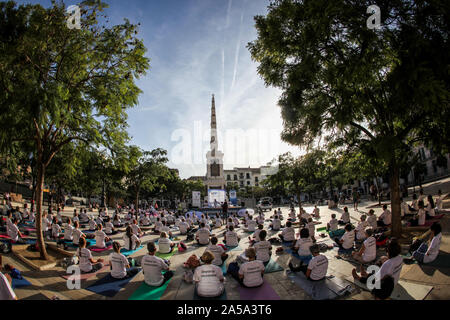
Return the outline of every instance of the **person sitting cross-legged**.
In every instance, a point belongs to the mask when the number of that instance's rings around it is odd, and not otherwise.
[[[121,246],[119,242],[115,241],[113,243],[113,248],[114,252],[110,254],[111,272],[111,276],[116,279],[123,279],[132,277],[136,275],[139,271],[137,267],[130,268],[130,260],[121,253],[120,252]]]
[[[200,227],[198,231],[196,233],[196,239],[198,244],[201,245],[208,245],[210,241],[211,232],[206,228],[204,222],[200,223]]]
[[[352,257],[357,261],[364,264],[364,263],[368,263],[374,261],[376,258],[376,240],[374,236],[373,238],[373,229],[371,228],[366,228],[365,231],[365,236],[366,238],[363,243],[359,251],[357,252],[353,252]]]
[[[300,265],[296,267],[289,261],[289,267],[291,271],[296,272],[300,271],[304,273],[307,279],[314,281],[318,281],[323,280],[326,276],[328,268],[328,260],[326,256],[320,254],[320,250],[319,245],[315,244],[309,247],[313,257],[307,265],[300,261]]]
[[[212,264],[213,260],[215,259],[213,253],[207,250],[203,254],[200,260],[205,264],[196,268],[194,273],[193,280],[195,284],[195,291],[198,296],[208,298],[218,297],[221,296],[224,290],[224,279],[223,272],[221,268],[217,266]]]
[[[141,261],[145,282],[148,285],[157,287],[161,286],[173,277],[174,273],[169,268],[169,263],[168,261],[158,257],[155,254],[157,250],[156,246],[153,242],[149,242],[147,245],[148,254],[143,257]]]
[[[217,237],[211,237],[211,244],[206,248],[205,252],[209,251],[214,255],[214,259],[212,262],[212,264],[217,266],[221,266],[229,256],[225,251],[223,247],[219,245],[217,245],[218,241]]]

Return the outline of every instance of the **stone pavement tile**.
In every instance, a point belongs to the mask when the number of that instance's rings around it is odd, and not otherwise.
[[[450,268],[439,270],[433,267],[427,266],[411,265],[409,270],[400,276],[403,279],[405,279],[425,283],[431,285],[450,285]]]
[[[431,291],[427,296],[425,299],[426,300],[450,300],[450,285],[433,285],[433,289]]]

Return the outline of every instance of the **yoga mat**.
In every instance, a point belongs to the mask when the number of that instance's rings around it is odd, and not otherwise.
[[[321,227],[322,228],[319,228],[315,231],[319,232],[322,231],[326,231],[326,227]]]
[[[120,253],[127,257],[144,248],[145,247],[141,245],[141,246],[137,248],[134,250],[127,250],[123,248],[120,251]]]
[[[12,280],[12,288],[15,289],[23,287],[30,286],[32,285],[29,281],[24,278],[20,279],[12,278],[11,276]]]
[[[89,250],[93,251],[94,252],[103,252],[111,249],[112,248],[112,244],[110,245],[105,248],[98,248],[94,246],[89,248]]]
[[[221,296],[217,297],[209,297],[211,298],[202,297],[198,296],[198,295],[195,288],[194,291],[193,301],[194,300],[227,300],[227,296],[225,288]]]
[[[222,268],[223,276],[226,276],[227,272],[227,268],[225,260],[222,265],[220,266],[221,270]]]
[[[279,265],[279,264],[272,259],[271,258],[265,267],[265,273],[271,273],[281,271],[285,270]]]
[[[300,257],[297,252],[295,252],[290,249],[287,249],[284,251],[290,254],[297,259],[301,261],[305,264],[307,265],[310,261],[312,258],[312,256],[309,258],[308,259]]]
[[[340,229],[333,231],[329,231],[328,233],[330,237],[331,238],[338,237],[342,236],[345,232],[345,229]]]
[[[231,251],[242,250],[242,249],[239,245],[235,247],[225,246],[227,250],[227,251]]]
[[[450,268],[450,255],[448,254],[439,254],[434,261],[433,261],[429,263],[420,263],[420,265],[436,267],[437,268]],[[407,264],[419,264],[418,260],[413,259],[409,260],[408,261],[404,263]],[[411,256],[409,253],[405,255],[402,257],[406,258],[410,258]]]
[[[394,300],[423,300],[433,288],[433,286],[429,286],[420,284],[416,284],[411,282],[407,282],[402,280],[400,280],[395,286],[390,298]],[[347,276],[346,280],[354,284],[362,289],[366,291],[370,291],[366,285],[356,280],[351,276]]]
[[[240,299],[243,300],[281,300],[280,296],[276,293],[274,289],[268,283],[264,281],[263,285],[259,287],[255,288],[246,288],[242,286],[238,287],[238,291],[240,295]]]
[[[168,259],[174,255],[178,250],[177,246],[176,248],[175,246],[172,251],[173,252],[168,253],[164,253],[156,252],[156,256],[161,258],[164,259]]]
[[[108,265],[110,264],[106,265],[102,268],[95,272],[87,273],[81,273],[80,276],[80,280],[87,280],[91,278],[99,273],[106,272],[109,268],[110,266]],[[70,277],[74,275],[72,274],[66,274],[61,276],[66,280]]]
[[[160,299],[166,290],[168,285],[171,280],[170,278],[168,282],[167,280],[162,286],[158,287],[149,286],[144,281],[141,285],[128,299],[129,300],[160,300]]]
[[[339,296],[335,292],[328,287],[327,279],[320,281],[312,281],[307,279],[303,272],[290,272],[286,274],[290,280],[297,285],[302,289],[314,300],[334,300]]]
[[[25,239],[24,238],[25,242],[24,244],[28,244],[29,245],[34,244],[38,241],[35,239]],[[0,239],[1,242],[10,242],[13,246],[16,245],[23,245],[23,243],[13,243],[9,240],[11,239]]]
[[[109,297],[113,297],[133,279],[137,274],[135,276],[124,279],[116,279],[112,277],[110,273],[92,285],[85,289],[92,292]]]

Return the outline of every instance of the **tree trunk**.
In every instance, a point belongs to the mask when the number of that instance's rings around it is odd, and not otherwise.
[[[299,209],[301,213],[302,206],[301,203],[301,191],[299,190],[297,190],[297,194]]]
[[[391,168],[390,177],[390,186],[391,184],[390,193],[391,198],[392,220],[392,235],[397,238],[401,237],[402,229],[401,219],[401,215],[400,196],[399,167],[395,159],[391,159],[390,170]]]
[[[43,192],[45,172],[45,167],[42,161],[42,155],[39,155],[37,166],[37,172],[36,195],[36,224],[37,242],[40,251],[41,259],[48,260],[48,256],[47,252],[42,231],[42,214],[43,196]]]

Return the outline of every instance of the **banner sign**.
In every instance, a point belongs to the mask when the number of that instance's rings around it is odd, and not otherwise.
[[[200,208],[201,206],[201,193],[198,191],[193,191],[192,194],[192,206],[195,207]]]
[[[229,193],[229,198],[232,205],[237,205],[237,194],[235,190],[230,190]]]
[[[208,190],[208,203],[209,207],[213,207],[218,208],[216,207],[221,207],[222,203],[225,202],[226,196],[226,192],[225,190],[211,189],[212,190]]]

